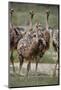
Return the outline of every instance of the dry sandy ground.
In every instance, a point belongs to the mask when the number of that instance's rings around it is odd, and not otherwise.
[[[41,63],[38,64],[37,73],[40,73],[45,74],[52,75],[55,68],[55,64],[41,64],[43,63],[39,64]],[[27,63],[24,63],[21,70],[20,74],[23,75],[27,74],[26,73],[27,67]],[[34,72],[35,74],[35,63],[31,63],[31,64],[30,75],[32,71],[33,74]],[[19,63],[15,63],[15,67],[16,73],[19,73]],[[56,76],[58,76],[58,66],[57,64],[56,72]],[[12,65],[10,65],[10,72],[11,74],[13,70],[12,69]]]

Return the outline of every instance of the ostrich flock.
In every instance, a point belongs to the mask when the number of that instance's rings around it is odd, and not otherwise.
[[[10,60],[12,64],[13,70],[15,72],[14,62],[13,53],[14,49],[16,49],[18,53],[18,55],[20,66],[19,70],[20,72],[24,61],[24,60],[28,61],[27,67],[27,71],[26,75],[28,76],[28,75],[30,68],[30,67],[32,60],[35,60],[36,65],[36,69],[35,69],[37,72],[37,68],[39,60],[45,53],[49,48],[50,46],[50,34],[49,30],[48,21],[50,12],[51,11],[47,10],[45,16],[46,14],[46,27],[43,31],[43,27],[40,26],[42,25],[38,22],[36,22],[34,26],[32,23],[32,22],[34,15],[33,11],[30,12],[29,15],[30,13],[29,26],[26,28],[28,30],[25,30],[25,28],[21,27],[23,28],[18,27],[13,25],[12,20],[12,16],[14,11],[12,8],[10,11],[10,23],[9,28],[10,42],[10,53],[11,51],[10,56]],[[56,52],[58,53],[58,33],[56,29],[55,32],[54,31],[52,38],[53,36],[52,43],[52,44]],[[57,61],[55,68],[54,73],[56,72],[56,68],[58,63]],[[20,31],[23,30],[23,33]],[[39,56],[40,58],[38,58]]]

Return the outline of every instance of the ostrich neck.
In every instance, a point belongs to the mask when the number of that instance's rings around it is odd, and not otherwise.
[[[30,19],[30,28],[32,28],[32,19]]]
[[[46,19],[46,29],[48,32],[48,16]]]
[[[36,42],[38,42],[38,27],[36,30]]]
[[[12,18],[13,20],[13,15],[11,13],[10,18],[11,26],[13,29],[13,21]]]

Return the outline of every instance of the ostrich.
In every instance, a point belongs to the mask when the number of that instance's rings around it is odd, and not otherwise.
[[[48,28],[48,18],[49,18],[50,11],[49,10],[46,11],[46,29],[45,30],[42,30],[42,31],[40,30],[41,32],[40,33],[41,33],[41,37],[39,37],[40,45],[39,45],[39,52],[38,52],[38,55],[40,58],[43,57],[43,55],[45,54],[46,50],[48,50],[50,45],[50,33]],[[36,60],[36,71],[37,71],[38,62],[39,62],[39,60]],[[40,39],[42,39],[40,40]],[[43,28],[42,29],[43,29]],[[42,41],[41,41],[42,40]]]
[[[10,36],[10,52],[11,50],[10,60],[12,64],[13,68],[13,71],[15,71],[14,63],[13,52],[14,49],[17,49],[17,45],[19,40],[22,38],[24,38],[22,37],[26,34],[25,29],[26,28],[22,27],[21,28],[17,26],[17,27],[13,25],[13,20],[12,22],[13,17],[14,9],[11,9],[10,12],[10,28],[9,26],[10,30],[9,32]],[[30,21],[29,27],[32,27],[32,20],[34,15],[33,11],[31,11],[29,12],[30,16],[30,20],[29,23]],[[31,30],[33,28],[28,28]],[[22,32],[21,33],[21,31],[22,31]]]
[[[43,56],[46,50],[48,50],[50,41],[50,34],[48,30],[48,23],[49,11],[47,11],[46,14],[47,15],[46,22],[46,30],[42,32],[38,29],[38,24],[36,24],[36,26],[35,31],[31,31],[30,34],[26,34],[18,43],[17,49],[19,57],[20,65],[20,71],[21,69],[25,58],[28,62],[27,69],[27,77],[30,69],[31,61],[31,59],[32,61],[34,57],[35,58],[39,55],[41,58]],[[37,68],[39,60],[36,59],[35,62],[36,60],[36,70],[37,72]]]
[[[11,53],[10,56],[10,60],[12,64],[13,68],[13,71],[15,71],[14,64],[13,51],[13,50],[17,48],[17,44],[20,38],[21,39],[22,38],[22,34],[21,33],[18,29],[19,28],[16,28],[13,24],[12,19],[14,10],[12,8],[10,11],[10,16],[11,14],[10,19],[11,20],[10,23],[9,29],[10,41],[10,49]]]
[[[17,48],[19,56],[20,64],[20,71],[21,69],[25,58],[28,62],[27,69],[27,76],[28,74],[28,73],[30,69],[31,61],[34,59],[32,58],[36,58],[34,57],[38,54],[40,43],[42,42],[43,44],[42,39],[43,38],[39,39],[38,36],[37,32],[38,28],[38,27],[36,27],[36,33],[31,32],[30,34],[26,34],[19,42]]]

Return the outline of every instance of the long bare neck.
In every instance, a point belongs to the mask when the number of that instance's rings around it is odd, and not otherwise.
[[[13,29],[13,15],[11,13],[11,19],[10,17],[11,21],[11,25]]]
[[[36,31],[36,40],[38,43],[38,26],[37,24]]]
[[[30,25],[29,25],[31,29],[32,27],[32,19],[30,17]]]
[[[13,29],[13,12],[15,11],[11,10],[10,13],[10,20],[11,26]]]
[[[33,26],[32,22],[34,15],[33,11],[31,11],[30,14],[30,26],[31,30]]]
[[[48,32],[48,18],[46,16],[46,29]]]

